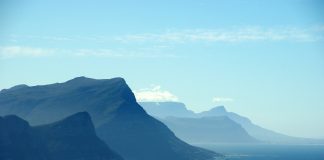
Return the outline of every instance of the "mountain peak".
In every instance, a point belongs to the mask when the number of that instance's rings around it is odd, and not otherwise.
[[[67,83],[71,83],[82,82],[94,80],[94,79],[83,76],[79,76],[81,77],[76,77],[67,81]]]
[[[123,85],[127,85],[125,80],[123,78],[119,77],[117,77],[109,79],[96,79],[90,78],[83,76],[79,76],[81,77],[78,77],[71,79],[65,82],[68,84],[79,85],[83,85],[95,83],[100,82],[106,82],[118,84],[118,86]]]
[[[24,88],[28,88],[29,86],[25,84],[19,84],[21,85],[17,85],[12,87],[8,89],[4,89],[0,91],[1,92],[11,91],[18,90]]]
[[[217,116],[226,115],[228,113],[224,106],[219,106],[215,107],[207,111],[200,112],[199,115],[202,116]]]
[[[81,81],[92,80],[96,80],[100,81],[101,80],[105,80],[118,81],[125,82],[125,80],[121,77],[116,77],[109,79],[96,79],[90,78],[83,76],[78,76],[80,77],[76,77],[72,79],[68,80],[69,81]]]
[[[61,131],[64,130],[63,134],[64,133],[65,133],[69,135],[91,135],[95,134],[95,129],[90,116],[88,112],[79,112],[65,118],[64,119],[48,125],[44,125],[47,126],[48,126],[52,129],[53,133],[57,132],[62,133]]]
[[[225,107],[223,106],[217,106],[209,110],[212,112],[222,113],[226,113],[227,111]]]
[[[86,122],[91,122],[91,118],[88,112],[80,112],[76,113],[60,121],[63,122],[83,122],[88,123]]]
[[[8,115],[1,118],[0,116],[2,122],[3,121],[6,125],[8,127],[12,130],[17,131],[22,131],[29,127],[29,123],[26,121],[15,115]]]

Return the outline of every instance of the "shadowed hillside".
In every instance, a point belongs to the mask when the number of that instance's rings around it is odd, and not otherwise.
[[[28,122],[16,116],[12,115],[0,117],[0,159],[3,160],[79,160],[83,159],[90,160],[122,160],[122,158],[114,152],[110,150],[104,142],[97,137],[89,114],[85,112],[80,112],[55,123],[33,127],[29,126]]]

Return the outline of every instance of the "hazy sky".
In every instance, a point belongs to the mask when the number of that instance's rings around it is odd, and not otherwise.
[[[0,89],[7,88],[22,83],[32,85],[62,82],[77,76],[85,76],[93,78],[102,78],[123,77],[141,100],[178,101],[186,103],[188,107],[196,112],[206,110],[218,105],[224,104],[228,110],[247,116],[256,123],[267,128],[294,136],[315,137],[324,137],[324,102],[324,0],[273,0],[269,1],[251,0],[199,0],[195,1],[185,0],[136,1],[114,0],[51,0],[0,0]]]

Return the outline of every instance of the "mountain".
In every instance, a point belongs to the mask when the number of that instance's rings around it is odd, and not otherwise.
[[[256,139],[252,137],[237,123],[230,119],[225,116],[220,116],[216,114],[212,116],[204,117],[200,117],[195,113],[187,109],[183,103],[175,102],[140,102],[144,109],[150,114],[158,118],[165,124],[179,137],[187,142],[192,144],[203,143],[259,143]],[[222,113],[226,112],[225,108],[217,108],[217,112]]]
[[[163,121],[166,117],[170,116],[181,117],[198,118],[223,116],[227,117],[238,124],[252,137],[265,143],[289,144],[323,144],[324,140],[305,138],[294,137],[275,132],[264,128],[257,125],[252,122],[247,118],[236,113],[227,111],[224,106],[218,106],[206,111],[192,115],[193,111],[188,110],[183,104],[179,110],[179,105],[176,105],[180,102],[167,102],[171,106],[159,105],[155,102],[145,102],[147,105],[143,105],[144,109],[150,114],[159,118]],[[179,115],[187,115],[185,116],[176,116],[173,112],[173,110],[180,111]],[[163,111],[162,114],[153,111]],[[168,126],[172,129],[177,130],[177,129]],[[177,131],[174,132],[177,133]]]
[[[205,117],[212,116],[222,116],[227,114],[228,113],[224,106],[218,106],[216,107],[215,107],[211,109],[208,111],[204,111],[197,114],[199,117],[202,117],[207,116]]]
[[[256,143],[260,142],[253,138],[238,124],[225,116],[216,116],[212,117],[192,118],[188,118],[168,117],[161,120],[179,137],[185,141],[192,144],[202,144],[225,143]]]
[[[256,138],[257,139],[267,143],[290,144],[316,144],[320,143],[323,144],[324,140],[316,139],[305,138],[295,137],[290,136],[275,132],[268,129],[266,129],[255,124],[248,119],[248,118],[244,117],[232,112],[227,112],[224,107],[225,106],[219,106],[213,108],[208,111],[202,112],[197,114],[198,117],[219,116],[226,116],[228,117],[242,126],[251,136]]]
[[[147,112],[151,115],[153,115],[157,117],[166,117],[170,116],[179,117],[194,117],[195,115],[196,114],[192,111],[187,109],[185,105],[185,104],[178,102],[140,102],[139,104],[144,108],[146,112]]]
[[[120,78],[101,80],[92,79],[84,77],[78,77],[63,83],[58,83],[47,85],[28,87],[24,87],[12,90],[8,90],[0,92],[0,115],[13,114],[21,116],[32,124],[42,124],[56,121],[70,115],[78,112],[87,111],[91,116],[95,126],[98,136],[102,139],[114,150],[127,160],[163,160],[167,159],[172,160],[205,160],[212,159],[220,155],[207,150],[189,145],[176,137],[164,124],[147,114],[137,102],[133,93],[126,83],[124,79]]]
[[[0,159],[3,160],[79,160],[83,159],[90,160],[122,160],[122,158],[114,152],[110,150],[108,146],[101,140],[97,137],[89,114],[85,112],[81,112],[54,123],[35,127],[31,127],[28,122],[14,115],[0,117]]]

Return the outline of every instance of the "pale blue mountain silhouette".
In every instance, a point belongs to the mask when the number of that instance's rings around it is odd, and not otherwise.
[[[255,124],[250,120],[246,117],[240,115],[233,112],[228,112],[224,106],[217,106],[207,111],[192,114],[193,112],[187,109],[182,102],[180,107],[178,102],[159,102],[158,106],[156,102],[142,102],[140,103],[148,113],[159,118],[159,119],[167,124],[169,124],[171,129],[175,130],[175,133],[179,132],[179,137],[185,139],[186,139],[190,142],[190,139],[187,139],[187,135],[183,137],[182,126],[176,127],[170,122],[177,124],[176,120],[182,122],[186,119],[182,118],[195,118],[199,121],[203,121],[196,118],[214,117],[225,116],[239,125],[246,131],[246,133],[255,139],[259,140],[259,142],[267,143],[296,144],[323,144],[324,140],[319,139],[315,139],[295,137],[290,136],[279,133],[259,126]],[[217,142],[232,142],[226,140],[231,140],[235,139],[238,135],[231,137],[224,138]],[[178,117],[178,119],[168,120],[168,116]],[[211,132],[210,126],[205,128],[204,132]],[[246,140],[238,141],[240,140],[236,139],[236,143],[247,142]],[[225,128],[222,132],[225,134],[231,131],[226,131]],[[219,123],[213,122],[216,126],[220,123],[227,123],[225,122],[219,122]],[[177,115],[172,111],[177,110]],[[214,139],[219,139],[221,138],[214,137]],[[215,133],[215,136],[221,136]],[[217,128],[214,125],[213,129]],[[243,132],[238,132],[238,134],[241,133],[243,134]],[[212,139],[209,140],[213,141]]]

